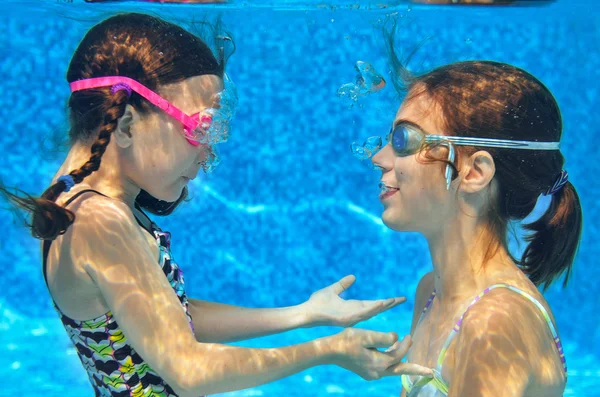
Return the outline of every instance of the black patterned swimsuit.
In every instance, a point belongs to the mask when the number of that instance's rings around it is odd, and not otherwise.
[[[82,321],[72,319],[63,314],[54,302],[54,305],[88,375],[96,396],[125,397],[171,397],[176,395],[170,386],[155,372],[144,361],[129,343],[116,321],[111,312],[90,320]],[[139,224],[155,238],[159,247],[159,255],[158,262],[179,300],[192,328],[193,324],[188,309],[188,302],[184,287],[184,277],[183,272],[172,258],[170,247],[170,233],[161,231],[152,221],[149,230],[138,220]],[[51,241],[45,240],[43,246],[43,265],[44,279],[46,279],[46,263]],[[81,195],[87,192],[101,193],[89,189],[78,192],[65,203],[65,207]]]

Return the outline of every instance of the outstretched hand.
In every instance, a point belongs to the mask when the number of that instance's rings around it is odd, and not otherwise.
[[[358,323],[368,319],[380,313],[406,301],[406,297],[400,297],[377,300],[345,300],[339,296],[342,292],[346,290],[355,282],[356,278],[352,275],[348,275],[337,282],[313,293],[307,301],[301,305],[304,313],[307,317],[307,326],[333,326],[350,327]]]

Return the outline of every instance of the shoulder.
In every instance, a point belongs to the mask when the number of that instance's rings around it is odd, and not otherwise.
[[[467,311],[464,317],[461,328],[461,332],[467,335],[483,337],[486,334],[496,334],[501,333],[508,336],[517,337],[534,329],[542,327],[547,328],[545,317],[538,307],[528,298],[519,292],[506,288],[501,287],[492,289]],[[525,292],[531,296],[531,293]]]
[[[119,218],[110,218],[111,221],[116,221],[120,219],[127,219],[128,214],[133,220],[133,213],[127,204],[123,201],[102,195],[92,191],[84,191],[71,202],[69,203],[68,208],[76,213],[76,217],[81,219],[94,214],[103,215],[119,215]],[[75,197],[75,195],[71,195],[65,197],[58,201],[59,204],[64,206],[67,201]],[[97,219],[100,221],[103,219]]]
[[[533,326],[532,316],[535,310],[533,304],[518,294],[506,288],[496,288],[488,293],[483,297],[466,312],[462,321],[458,339],[471,341],[476,340],[490,340],[495,339],[510,340],[515,344],[519,344],[521,331],[524,327]]]
[[[70,204],[68,208],[75,213],[75,221],[66,235],[69,241],[70,251],[73,258],[78,258],[78,262],[88,264],[92,262],[98,265],[115,261],[119,262],[135,252],[147,253],[156,256],[148,242],[148,238],[137,222],[130,207],[124,202],[97,194],[91,193],[84,193],[85,197],[80,197],[74,202]]]
[[[86,192],[69,204],[68,209],[75,213],[75,221],[73,225],[80,232],[114,234],[120,230],[127,231],[133,231],[138,229],[136,220],[131,209],[125,202],[98,194],[91,192]],[[101,227],[116,227],[116,230],[110,229],[104,229]]]
[[[526,389],[543,384],[559,384],[563,376],[560,360],[544,315],[536,305],[524,296],[515,291],[505,288],[496,288],[489,292],[466,312],[456,339],[454,358],[454,371],[451,384],[453,391],[481,391],[472,395],[523,395]]]
[[[529,299],[520,293],[507,288],[495,288],[484,296],[465,313],[457,338],[456,357],[467,357],[471,360],[478,361],[477,357],[483,358],[487,357],[485,361],[502,359],[507,367],[517,368],[524,373],[531,373],[536,362],[546,357],[551,361],[555,362],[558,356],[553,345],[553,339],[544,313]]]

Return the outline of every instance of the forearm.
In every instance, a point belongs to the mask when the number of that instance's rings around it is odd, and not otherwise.
[[[187,354],[188,360],[183,360],[177,392],[183,397],[221,393],[253,387],[271,382],[294,374],[317,365],[332,364],[334,360],[330,338],[324,338],[301,344],[281,348],[265,349],[242,348],[222,345],[210,345],[199,343]]]
[[[210,343],[223,343],[244,340],[279,333],[306,326],[306,317],[302,310],[301,306],[295,306],[280,308],[257,309],[241,307],[204,301],[189,298],[189,310],[192,317],[195,330],[195,337],[199,342]]]

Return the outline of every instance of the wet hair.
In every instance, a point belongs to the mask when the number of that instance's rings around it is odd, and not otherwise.
[[[73,54],[66,76],[68,82],[97,77],[117,75],[132,78],[155,92],[162,86],[177,83],[191,77],[210,74],[223,77],[227,55],[216,42],[220,39],[232,40],[227,36],[217,36],[221,26],[218,22],[210,26],[214,42],[206,42],[179,26],[156,17],[137,13],[126,13],[111,17],[92,27],[87,33]],[[106,87],[73,92],[68,101],[70,124],[69,136],[71,144],[78,142],[91,142],[91,157],[85,164],[69,173],[76,185],[100,167],[102,157],[128,104],[142,114],[156,110],[155,106],[133,91],[130,97],[124,89],[111,93],[111,87]],[[59,181],[45,190],[39,199],[22,192],[23,198],[0,186],[0,191],[19,208],[29,212],[32,217],[30,227],[34,237],[51,241],[65,232],[75,219],[75,214],[54,202],[67,188],[66,182]],[[136,200],[138,206],[156,215],[169,215],[187,196],[187,188],[184,188],[180,198],[172,203],[159,200],[142,190]]]
[[[465,61],[442,66],[424,74],[413,74],[406,68],[406,62],[399,58],[394,47],[395,24],[391,29],[383,30],[392,69],[393,84],[399,94],[406,93],[405,103],[425,94],[441,112],[442,126],[446,135],[519,140],[559,142],[562,134],[562,120],[558,104],[549,90],[533,75],[512,65],[488,61]],[[536,286],[547,287],[564,273],[563,288],[567,284],[581,236],[583,218],[579,197],[571,181],[551,196],[550,206],[537,221],[523,225],[528,234],[525,238],[527,244],[520,259],[513,256],[508,249],[508,229],[511,221],[521,221],[532,212],[540,196],[548,191],[560,177],[565,159],[559,150],[520,150],[501,148],[484,148],[461,146],[456,148],[458,164],[460,156],[468,156],[479,150],[485,150],[493,157],[496,169],[495,176],[497,194],[491,198],[487,214],[490,229],[499,239],[488,248],[484,263],[492,257],[500,247],[505,248],[515,262]],[[433,158],[427,152],[424,157],[432,161],[447,161]],[[454,169],[456,178],[459,172],[454,164],[450,164]]]

